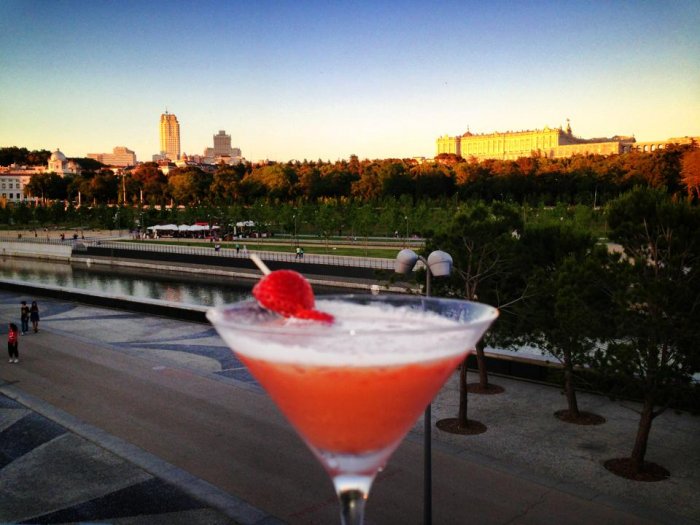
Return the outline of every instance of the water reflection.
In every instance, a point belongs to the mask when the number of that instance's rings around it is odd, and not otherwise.
[[[164,300],[189,304],[210,306],[233,302],[248,296],[253,282],[229,278],[169,272],[153,272],[115,268],[74,266],[66,263],[41,261],[26,259],[5,258],[0,261],[0,278],[93,291],[109,294]]]
[[[163,300],[195,305],[212,306],[234,302],[249,297],[253,282],[249,280],[218,276],[113,267],[94,265],[90,267],[65,263],[7,257],[0,259],[0,279],[9,279],[27,282],[34,284],[44,284],[104,293],[109,294]],[[319,287],[315,287],[318,293],[348,293],[347,289],[343,290]]]

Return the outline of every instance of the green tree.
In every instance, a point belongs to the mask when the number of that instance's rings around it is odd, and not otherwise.
[[[315,216],[314,224],[318,233],[324,238],[326,245],[326,252],[330,251],[328,245],[330,237],[337,231],[342,223],[343,219],[342,213],[337,203],[330,202],[328,203],[323,203],[318,205]]]
[[[135,182],[139,192],[143,192],[143,200],[150,204],[156,204],[165,202],[165,197],[167,189],[167,178],[160,170],[157,164],[153,162],[147,162],[140,165],[130,172],[130,178]]]
[[[413,196],[415,191],[415,183],[403,162],[391,160],[387,160],[382,163],[378,173],[382,191],[382,195],[386,197],[398,197],[402,195],[409,195]]]
[[[32,217],[32,210],[26,202],[22,202],[17,205],[13,207],[13,217],[16,223],[26,225],[31,221]]]
[[[700,148],[694,147],[683,154],[681,165],[682,184],[684,185],[689,196],[693,197],[698,200],[700,200]]]
[[[512,292],[515,288],[509,280],[515,265],[515,251],[518,241],[516,232],[522,231],[522,220],[517,208],[497,203],[490,207],[480,204],[457,213],[444,233],[438,234],[427,242],[425,253],[441,248],[453,257],[453,276],[447,284],[436,283],[435,291],[453,295],[469,300],[486,302],[502,309],[509,307],[514,300]],[[460,369],[460,407],[454,426],[451,421],[444,423],[440,428],[457,432],[469,431],[470,424],[467,415],[467,358]],[[489,384],[484,349],[487,339],[482,339],[476,349],[480,381],[474,392],[501,392],[501,387]]]
[[[611,204],[609,214],[610,237],[622,246],[624,252],[614,260],[611,283],[615,308],[616,337],[608,342],[607,348],[599,350],[596,357],[596,369],[610,377],[614,393],[622,395],[633,393],[641,397],[642,403],[636,436],[630,457],[607,461],[606,466],[614,472],[629,471],[636,480],[659,468],[645,459],[653,420],[665,410],[679,392],[691,387],[692,377],[700,368],[700,218],[700,209],[685,202],[675,202],[661,190],[638,188]]]
[[[111,202],[116,203],[118,195],[119,182],[116,176],[109,170],[102,170],[93,176],[85,181],[87,183],[81,185],[81,192],[95,203],[107,203]]]
[[[246,177],[246,181],[251,182],[256,182],[264,187],[266,192],[267,196],[273,199],[288,199],[293,197],[293,191],[297,180],[297,176],[295,170],[291,166],[282,164],[271,164],[256,168]]]
[[[44,174],[31,175],[29,182],[25,186],[25,191],[28,196],[39,198],[43,204],[48,200],[52,198],[51,194],[56,184],[53,179],[57,177],[60,178],[56,173],[46,173]]]
[[[364,238],[365,242],[365,256],[368,252],[368,238],[373,231],[375,226],[376,214],[373,206],[369,204],[363,204],[355,208],[355,212],[353,216],[353,228],[355,232]]]
[[[171,174],[168,178],[168,191],[177,204],[195,204],[197,197],[197,186],[193,174],[189,172],[182,172],[180,173]]]
[[[214,173],[210,190],[214,202],[221,203],[232,203],[236,201],[240,198],[240,193],[239,189],[243,174],[241,172],[229,166],[218,167],[216,172]]]
[[[98,171],[101,169],[106,167],[104,164],[94,159],[88,158],[73,158],[69,160],[75,161],[79,166],[83,170],[94,172]]]
[[[381,182],[378,173],[378,166],[375,162],[366,164],[362,168],[361,173],[358,174],[358,179],[353,182],[351,186],[351,194],[354,198],[366,201],[373,200],[379,198],[381,194]]]
[[[48,150],[35,150],[30,152],[27,148],[13,146],[0,148],[0,166],[8,166],[14,164],[21,166],[25,166],[46,165],[51,154]]]
[[[523,272],[528,275],[527,298],[516,305],[519,329],[524,335],[519,338],[518,343],[533,346],[554,357],[561,363],[564,390],[567,402],[567,410],[557,412],[557,416],[566,421],[575,422],[598,423],[605,421],[600,416],[579,410],[576,392],[577,371],[590,363],[590,357],[598,344],[605,342],[609,324],[610,306],[604,278],[604,269],[607,258],[606,247],[595,245],[595,241],[589,233],[567,225],[555,225],[526,230],[519,248],[525,254],[531,254],[520,258],[530,262],[529,268],[523,266]]]

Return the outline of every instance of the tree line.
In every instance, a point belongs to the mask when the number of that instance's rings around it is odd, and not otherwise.
[[[79,175],[42,174],[33,176],[26,190],[33,198],[68,200],[90,205],[106,204],[197,205],[251,204],[260,199],[276,202],[302,201],[317,202],[332,199],[367,201],[386,198],[408,197],[415,203],[425,200],[451,198],[462,200],[506,201],[530,205],[559,203],[601,205],[639,185],[665,189],[670,193],[700,198],[700,152],[696,144],[674,145],[648,153],[635,151],[619,155],[581,155],[560,159],[533,156],[510,160],[467,160],[444,154],[429,162],[407,159],[360,160],[354,154],[349,160],[272,162],[261,165],[245,162],[232,166],[222,165],[208,168],[189,166],[170,169],[166,177],[156,163],[146,162],[132,169],[116,173],[91,159],[76,159],[84,169]]]

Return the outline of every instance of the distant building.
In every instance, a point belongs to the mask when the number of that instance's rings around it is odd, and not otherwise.
[[[136,166],[136,157],[135,152],[125,147],[119,146],[114,148],[113,149],[113,153],[88,153],[87,157],[98,161],[108,166],[123,167]]]
[[[635,142],[631,147],[631,149],[643,152],[649,152],[664,148],[671,144],[676,144],[681,145],[695,143],[700,145],[700,137],[697,136],[693,137],[686,136],[684,137],[676,137],[661,141],[655,141]]]
[[[174,161],[179,159],[180,155],[180,130],[179,123],[175,115],[170,114],[166,111],[160,118],[160,155]]]
[[[238,163],[242,160],[242,156],[240,148],[231,146],[231,136],[225,133],[225,130],[220,130],[213,138],[214,148],[205,148],[201,161],[207,164],[234,164]]]
[[[48,172],[58,174],[62,176],[69,174],[76,174],[80,172],[80,166],[74,161],[67,159],[60,149],[58,149],[52,153],[49,159],[47,169]]]
[[[32,167],[30,168],[13,165],[8,167],[0,167],[0,201],[17,203],[28,200],[24,189],[33,175],[46,172],[43,167]]]
[[[179,160],[175,161],[174,165],[179,168],[190,166],[197,166],[200,164],[199,157],[195,155],[188,156],[184,151]]]
[[[163,174],[167,176],[172,168],[178,167],[175,164],[166,158],[164,159],[155,159],[156,156],[154,154],[154,162],[158,163],[158,168]]]
[[[609,138],[582,139],[573,135],[570,124],[567,123],[567,129],[545,127],[544,129],[484,134],[474,134],[469,131],[460,136],[441,136],[436,141],[437,154],[453,154],[466,159],[473,158],[480,160],[490,159],[509,160],[536,155],[549,158],[564,158],[579,154],[594,154],[607,155],[625,153],[633,150],[650,151],[663,148],[670,144],[679,144],[690,143],[691,137],[678,138],[648,143],[636,143],[635,137],[623,136],[616,136]]]
[[[224,130],[220,130],[217,134],[213,136],[213,142],[214,146],[213,150],[214,156],[219,155],[232,156],[231,136],[226,134]]]

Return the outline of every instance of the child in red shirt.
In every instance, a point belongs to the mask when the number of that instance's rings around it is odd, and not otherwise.
[[[18,339],[19,331],[17,326],[14,322],[9,324],[8,339],[8,343],[9,363],[19,363],[18,354]]]

